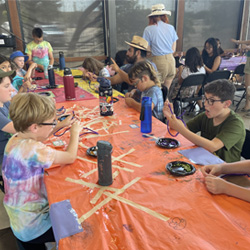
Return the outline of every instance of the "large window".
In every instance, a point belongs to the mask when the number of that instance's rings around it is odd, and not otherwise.
[[[164,3],[166,10],[172,11],[172,15],[169,18],[170,24],[174,25],[175,15],[175,1],[173,0],[162,1],[154,0],[130,0],[126,1],[122,0],[116,0],[116,16],[117,38],[117,50],[127,49],[128,47],[124,41],[131,41],[133,35],[137,35],[142,36],[145,28],[148,24],[148,20],[147,15],[151,14],[151,6],[160,3]]]
[[[32,36],[31,32],[34,27],[39,27],[43,29],[44,35],[44,39],[50,42],[54,50],[54,55],[61,50],[63,50],[66,57],[80,57],[90,55],[95,56],[104,55],[104,39],[103,24],[102,1],[88,0],[81,1],[77,0],[57,0],[37,1],[19,0],[20,17],[26,44],[32,40]]]
[[[237,37],[239,18],[240,16],[241,0],[198,0],[185,0],[184,30],[183,43],[183,51],[185,51],[191,47],[196,47],[201,50],[203,49],[204,43],[209,37],[219,38],[222,44],[223,49],[233,48],[235,46],[231,43],[230,38],[235,38]]]

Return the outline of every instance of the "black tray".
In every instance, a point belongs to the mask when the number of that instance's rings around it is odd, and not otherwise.
[[[173,175],[180,176],[192,175],[191,174],[195,173],[196,169],[195,168],[192,164],[186,162],[180,161],[174,161],[169,163],[166,165],[166,169]],[[180,166],[183,165],[189,167],[190,167],[190,171],[186,170],[184,167]]]
[[[156,144],[160,147],[170,149],[179,147],[180,145],[179,141],[175,140],[177,139],[169,138],[159,138],[156,142]]]

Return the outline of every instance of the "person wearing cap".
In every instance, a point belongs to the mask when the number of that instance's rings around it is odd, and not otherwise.
[[[125,41],[129,46],[129,47],[126,54],[126,59],[128,63],[121,67],[121,68],[116,64],[115,60],[111,59],[113,63],[111,66],[112,68],[117,74],[109,79],[111,80],[111,84],[114,85],[121,84],[121,92],[125,92],[130,91],[134,88],[132,83],[130,81],[128,75],[129,70],[132,68],[135,63],[142,61],[147,60],[146,58],[148,50],[148,43],[144,38],[134,35],[132,41],[130,42]],[[150,62],[152,64],[156,71],[157,71],[156,65],[154,63]]]
[[[162,82],[165,86],[169,88],[176,73],[175,64],[175,60],[173,54],[176,49],[176,42],[178,38],[175,30],[173,26],[168,23],[168,19],[167,15],[171,15],[171,11],[166,11],[164,4],[158,4],[152,6],[152,11],[150,15],[148,15],[149,21],[149,25],[145,29],[143,33],[143,38],[147,40],[152,52],[152,60],[156,65],[159,72],[161,74]]]
[[[21,51],[14,51],[10,56],[10,58],[14,64],[16,69],[16,75],[13,79],[12,85],[18,90],[20,89],[24,82],[25,81],[28,88],[32,89],[32,85],[31,83],[32,81],[31,76],[37,65],[36,63],[31,63],[27,71],[26,72],[23,68],[25,64],[25,63],[28,59],[28,56],[23,54]]]
[[[13,125],[12,121],[9,118],[9,109],[12,91],[11,84],[10,76],[11,76],[16,72],[12,71],[8,71],[6,72],[0,69],[0,170],[1,172],[1,168],[3,159],[4,148],[12,134],[16,132]]]

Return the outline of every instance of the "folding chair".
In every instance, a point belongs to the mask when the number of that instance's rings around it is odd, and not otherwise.
[[[233,103],[233,105],[235,101],[237,103],[235,108],[235,112],[237,111],[240,105],[242,100],[245,98],[246,94],[246,90],[244,80],[244,72],[245,64],[239,64],[235,69],[231,77],[231,81],[233,82],[236,89],[236,92],[243,92],[242,95],[236,95],[234,96],[240,98],[236,100],[234,98]],[[242,81],[240,82],[238,82],[237,75],[241,76],[242,77]]]
[[[250,159],[250,130],[247,130],[246,128],[246,133],[245,142],[244,142],[241,154],[242,157],[246,159]]]
[[[206,83],[208,83],[215,80],[222,79],[229,79],[231,74],[232,73],[228,70],[218,70],[216,71],[212,72],[214,73],[209,74],[206,80]]]
[[[202,97],[204,89],[204,85],[206,77],[206,75],[204,74],[193,74],[195,75],[191,75],[184,79],[178,92],[176,96],[173,100],[174,110],[176,115],[180,114],[179,113],[179,105],[177,106],[178,100],[180,103],[180,112],[182,113],[183,108],[182,106],[183,102],[196,103],[197,101],[202,99]],[[196,86],[196,87],[200,86],[201,87],[201,91],[197,94],[195,90],[194,94],[190,97],[188,97],[182,96],[181,91],[182,90],[188,87],[193,87],[191,86]],[[189,111],[190,113],[193,109],[192,104]]]

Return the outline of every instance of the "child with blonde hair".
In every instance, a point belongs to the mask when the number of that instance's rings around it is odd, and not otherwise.
[[[49,147],[43,143],[47,138],[61,126],[57,127],[56,111],[54,99],[33,93],[22,93],[17,95],[12,99],[9,111],[11,120],[13,121],[14,127],[17,133],[12,136],[5,148],[2,171],[5,187],[4,205],[8,215],[9,215],[11,228],[18,241],[19,246],[25,249],[45,249],[45,242],[55,241],[49,215],[49,207],[44,180],[44,169],[49,167],[53,164],[70,164],[74,162],[77,156],[79,133],[81,129],[79,122],[74,122],[70,130],[70,140],[66,151],[59,151]],[[72,114],[63,121],[63,125],[71,123]]]

